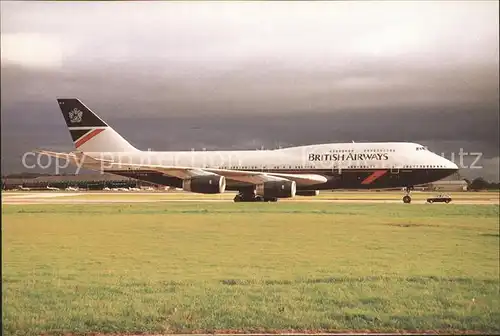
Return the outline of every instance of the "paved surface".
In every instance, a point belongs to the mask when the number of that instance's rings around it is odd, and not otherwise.
[[[187,198],[185,194],[176,195],[172,195],[157,193],[142,193],[138,194],[128,193],[98,193],[76,192],[29,192],[25,193],[2,193],[2,205],[37,204],[99,204],[122,203],[141,203],[174,202],[197,202],[201,203],[224,202],[233,202],[232,199],[208,198]],[[371,200],[367,194],[366,198],[348,198],[344,196],[340,199],[316,198],[312,197],[308,198],[299,198],[280,200],[280,202],[337,203],[363,203],[368,204],[391,203],[395,204],[403,202],[400,199],[375,197]],[[499,204],[499,200],[496,194],[487,195],[483,198],[471,199],[461,199],[453,200],[451,204]],[[426,201],[422,199],[414,199],[412,204],[422,204]],[[120,198],[124,195],[131,197]]]

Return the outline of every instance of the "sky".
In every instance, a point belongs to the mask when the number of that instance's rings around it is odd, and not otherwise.
[[[462,175],[469,178],[481,176],[494,181],[499,180],[499,34],[498,1],[350,2],[34,2],[1,1],[1,63],[2,173],[25,171],[21,159],[23,154],[35,148],[70,150],[72,145],[55,97],[78,97],[138,148],[160,150],[277,148],[295,145],[351,141],[409,141],[421,143],[448,158],[461,152],[482,153],[475,169],[468,167],[478,155],[466,154]]]

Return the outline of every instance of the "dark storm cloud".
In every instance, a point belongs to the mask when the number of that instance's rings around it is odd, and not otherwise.
[[[288,3],[286,12],[282,4],[252,3],[16,3],[2,2],[2,170],[21,170],[20,158],[24,152],[36,147],[70,149],[70,141],[54,97],[78,96],[138,147],[161,150],[257,148],[344,141],[414,141],[429,145],[435,152],[449,154],[461,150],[484,153],[483,161],[489,165],[479,172],[465,171],[498,179],[498,2],[386,3]]]

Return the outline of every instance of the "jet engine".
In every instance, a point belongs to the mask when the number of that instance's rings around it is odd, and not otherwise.
[[[283,180],[279,180],[277,181],[269,181],[262,183],[264,184],[257,185],[256,190],[256,194],[262,196],[266,197],[285,198],[294,197],[296,193],[296,185],[295,181]]]
[[[315,196],[319,195],[319,190],[300,190],[296,192],[297,197],[298,196]]]
[[[194,176],[183,180],[182,186],[183,190],[198,193],[208,194],[212,194],[223,193],[226,187],[226,181],[224,176],[212,174],[213,175],[204,175]]]

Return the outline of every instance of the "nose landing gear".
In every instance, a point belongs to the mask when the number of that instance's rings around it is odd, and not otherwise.
[[[405,195],[403,197],[403,202],[407,204],[411,203],[411,195],[410,195],[412,190],[414,190],[414,187],[412,186],[408,186],[404,188]]]

